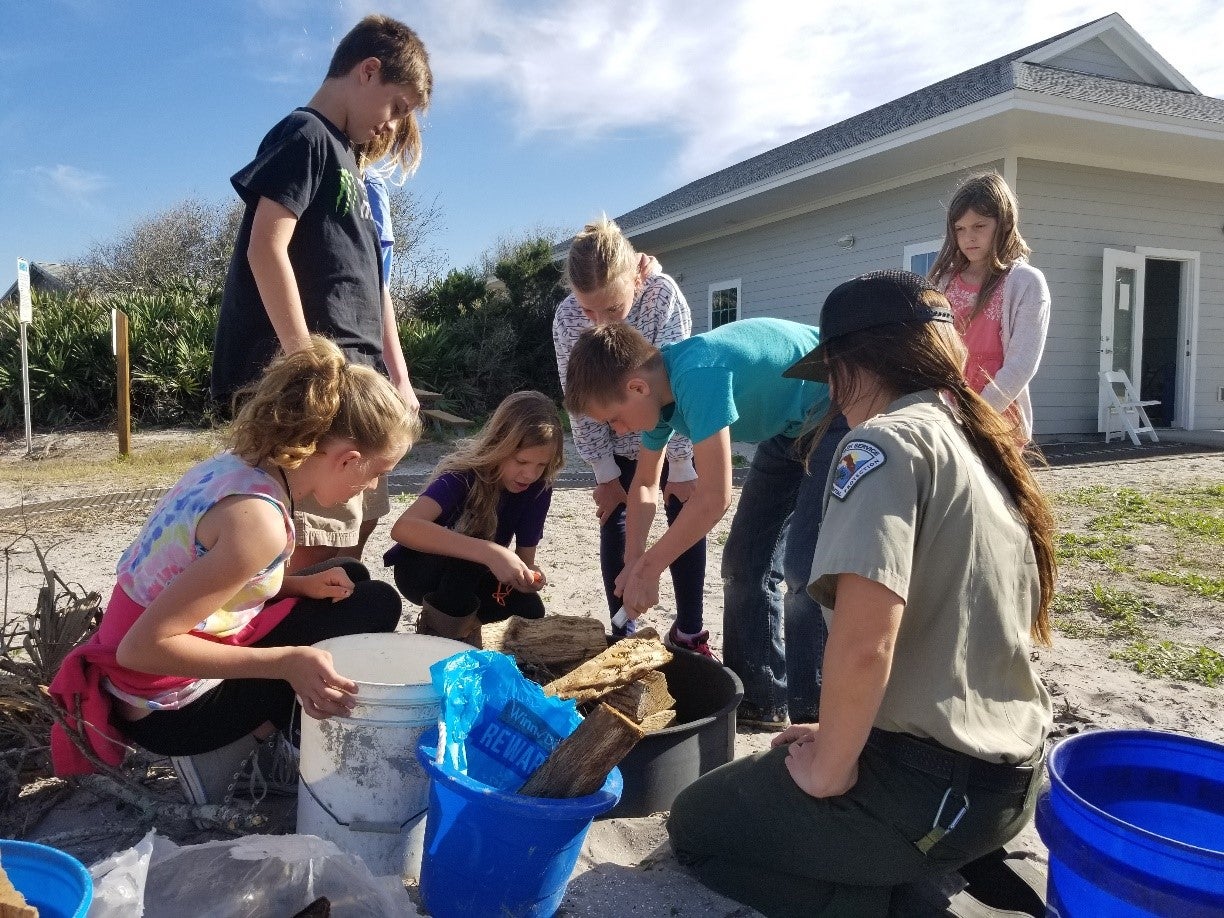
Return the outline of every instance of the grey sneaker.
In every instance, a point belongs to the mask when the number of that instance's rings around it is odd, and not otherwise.
[[[261,744],[253,736],[248,735],[228,745],[212,751],[192,756],[171,756],[170,761],[179,780],[182,791],[188,803],[197,806],[225,803],[233,794],[233,790],[247,770],[247,764]]]
[[[737,726],[754,730],[773,732],[779,732],[787,728],[791,722],[786,711],[782,709],[765,710],[745,702],[741,702],[736,712]]]
[[[252,762],[251,777],[251,794],[253,798],[258,794],[260,800],[265,793],[282,796],[293,796],[298,793],[300,752],[279,729],[259,744]]]

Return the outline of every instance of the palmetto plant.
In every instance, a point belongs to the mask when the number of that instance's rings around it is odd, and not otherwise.
[[[34,318],[28,329],[31,411],[37,424],[110,421],[116,414],[116,361],[112,350],[111,308],[119,308],[128,314],[132,381],[132,419],[147,424],[204,424],[211,420],[208,383],[219,294],[182,285],[157,293],[143,293],[97,299],[70,295],[36,296]],[[14,309],[0,310],[0,429],[17,427],[23,416],[18,328]]]

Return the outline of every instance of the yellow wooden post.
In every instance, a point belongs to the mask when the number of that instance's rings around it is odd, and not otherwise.
[[[115,348],[117,364],[118,439],[120,456],[127,456],[130,452],[131,428],[130,395],[130,368],[128,332],[128,318],[125,312],[115,309]]]

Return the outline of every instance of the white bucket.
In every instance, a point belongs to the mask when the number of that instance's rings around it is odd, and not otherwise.
[[[396,633],[371,633],[337,637],[315,645],[331,652],[336,672],[358,683],[357,704],[350,717],[334,717],[324,721],[302,716],[297,832],[329,839],[343,850],[361,857],[376,876],[399,875],[412,880],[419,876],[428,799],[428,779],[415,757],[418,736],[439,719],[440,699],[432,687],[428,667],[470,646],[441,637]]]

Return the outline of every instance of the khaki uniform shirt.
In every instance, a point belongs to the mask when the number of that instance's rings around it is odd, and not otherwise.
[[[837,574],[853,573],[884,585],[905,601],[890,677],[874,726],[916,735],[988,761],[1016,763],[1029,759],[1053,725],[1050,698],[1030,663],[1029,630],[1039,608],[1039,573],[1027,528],[1000,480],[987,470],[936,393],[930,390],[902,397],[881,414],[854,428],[842,442],[839,460],[831,472],[808,592],[832,615],[854,613],[851,608],[834,613]]]

